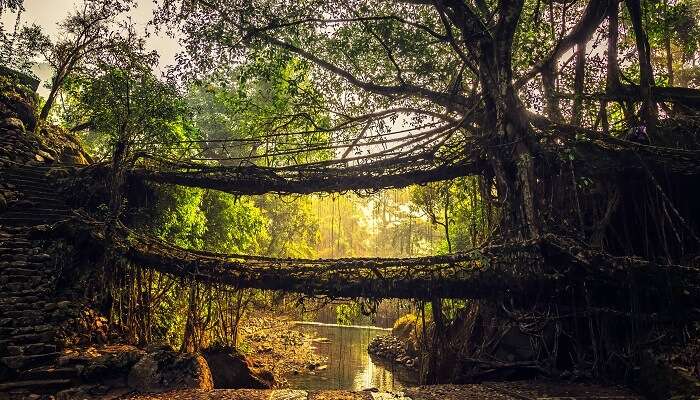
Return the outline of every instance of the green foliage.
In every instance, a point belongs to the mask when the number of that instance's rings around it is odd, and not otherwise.
[[[665,38],[669,37],[678,50],[682,62],[688,61],[700,48],[700,3],[696,0],[655,0],[643,2],[647,18],[645,27],[649,38],[650,44],[655,47],[663,48]]]
[[[416,208],[426,215],[431,223],[440,226],[444,241],[440,252],[469,250],[484,241],[488,234],[489,224],[489,216],[487,212],[479,190],[479,179],[470,177],[457,179],[447,183],[439,182],[421,186],[416,186],[411,189],[411,201]],[[449,246],[447,242],[449,234]]]
[[[142,150],[147,150],[163,156],[177,154],[182,151],[180,147],[166,144],[196,138],[196,132],[190,122],[186,104],[173,84],[164,81],[155,76],[152,70],[157,60],[157,55],[144,50],[144,43],[142,39],[131,39],[114,46],[110,55],[94,65],[83,74],[74,74],[67,84],[68,97],[63,118],[66,124],[71,126],[86,124],[90,128],[83,136],[84,141],[96,156],[104,158],[110,155],[117,141],[126,141]]]
[[[276,195],[266,195],[255,198],[255,202],[268,222],[267,227],[269,235],[262,243],[263,255],[282,257],[311,258],[316,257],[316,245],[319,239],[319,227],[317,218],[312,211],[310,198],[298,198],[291,201]]]
[[[320,239],[317,245],[318,256],[322,258],[353,257],[370,255],[371,237],[368,227],[367,217],[365,211],[368,200],[348,194],[348,195],[319,197],[313,199],[313,212],[318,219]]]
[[[407,314],[396,320],[392,329],[392,335],[404,339],[408,339],[414,332],[418,323],[418,317],[414,314]]]
[[[269,223],[268,219],[263,215],[263,210],[257,208],[253,201],[249,199],[236,199],[231,195],[216,191],[206,191],[202,199],[201,208],[206,218],[206,231],[202,238],[205,248],[210,251],[225,253],[254,254],[260,253],[262,244],[269,240],[269,234],[267,230]]]
[[[336,315],[337,324],[342,325],[352,325],[356,324],[358,320],[362,318],[361,307],[357,302],[353,302],[345,304],[347,303],[337,305],[335,309]]]
[[[0,75],[0,100],[5,99],[9,102],[19,102],[33,105],[38,103],[38,96],[28,87],[20,83],[17,77],[11,76]]]
[[[207,217],[200,207],[204,196],[204,191],[200,189],[175,186],[159,186],[156,204],[146,213],[149,217],[148,225],[157,236],[168,242],[185,248],[202,249],[204,245],[203,237],[207,229]]]
[[[34,65],[36,58],[50,43],[49,38],[43,32],[40,26],[35,24],[19,26],[19,14],[14,33],[7,33],[4,29],[0,29],[0,47],[7,56],[0,59],[0,64],[17,70],[27,74],[35,78],[30,68]]]
[[[368,205],[371,213],[371,222],[369,227],[374,243],[369,246],[370,255],[390,257],[427,255],[435,252],[435,246],[442,237],[440,232],[430,222],[423,212],[416,208],[411,201],[411,188],[397,190],[393,190],[378,194],[371,199]]]
[[[310,80],[308,64],[296,58],[279,57],[268,59],[256,58],[242,66],[220,72],[210,77],[203,83],[193,85],[189,91],[188,102],[194,113],[194,120],[206,140],[229,141],[219,146],[214,146],[204,149],[207,157],[233,162],[241,161],[270,166],[327,159],[331,154],[327,151],[298,152],[300,147],[321,145],[329,140],[329,119],[323,107],[320,95]],[[303,135],[289,135],[290,132],[307,132]],[[283,153],[275,156],[266,156],[270,153]]]

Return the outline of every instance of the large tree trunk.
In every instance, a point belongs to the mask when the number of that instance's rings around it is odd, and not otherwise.
[[[512,36],[505,36],[494,40],[484,39],[480,44],[480,55],[479,72],[484,94],[485,110],[486,117],[483,123],[487,132],[492,132],[492,146],[497,149],[491,152],[491,164],[496,180],[499,198],[503,201],[506,208],[504,212],[504,229],[523,238],[534,238],[539,236],[540,231],[535,210],[534,186],[535,178],[533,152],[533,141],[529,134],[528,122],[521,103],[515,91],[512,80],[511,50]],[[510,8],[510,15],[502,16],[502,20],[518,20],[512,13],[519,13],[521,8],[516,4]]]
[[[44,121],[47,119],[51,109],[56,99],[60,85],[58,82],[58,75],[52,81],[50,92],[42,108],[39,116],[39,120]]]

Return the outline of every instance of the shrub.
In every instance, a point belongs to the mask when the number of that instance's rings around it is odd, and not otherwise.
[[[417,316],[414,314],[406,314],[397,320],[394,324],[392,330],[392,334],[397,337],[401,339],[407,339],[413,334],[417,324]]]

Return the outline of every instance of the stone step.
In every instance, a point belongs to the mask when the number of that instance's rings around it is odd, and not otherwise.
[[[9,231],[10,228],[15,228],[17,227],[3,226],[3,229],[8,231],[3,233],[5,234],[4,235],[0,237],[0,240],[5,241],[28,241],[28,232]]]
[[[37,277],[40,279],[44,279],[44,275],[49,274],[53,274],[54,269],[52,264],[48,261],[44,261],[40,262],[30,262],[21,268],[5,267],[0,266],[0,282],[14,282],[22,279],[29,280]],[[29,272],[18,272],[27,270]]]
[[[23,254],[21,255],[30,254],[28,253],[34,249],[30,247],[7,247],[8,243],[4,242],[0,242],[0,260],[4,260],[3,256],[4,257],[8,257],[7,256],[11,257],[18,254]]]
[[[46,176],[47,172],[49,172],[49,169],[25,165],[20,165],[10,168],[7,167],[0,169],[0,172],[9,175],[25,176],[40,177]]]
[[[58,198],[50,199],[41,194],[36,194],[32,192],[22,192],[19,196],[8,201],[6,211],[17,209],[21,209],[23,210],[35,208],[53,208],[70,209],[62,198]],[[57,196],[54,192],[53,196]]]
[[[25,370],[45,365],[56,360],[61,355],[60,351],[51,353],[32,355],[21,355],[4,357],[0,359],[7,367],[19,370]]]
[[[1,315],[0,321],[4,320],[5,313],[13,311],[26,312],[40,311],[44,312],[44,303],[20,303],[0,304],[0,317]]]
[[[44,298],[50,290],[51,288],[47,286],[37,287],[32,288],[28,289],[22,289],[17,287],[11,286],[15,284],[11,284],[9,285],[0,285],[0,292],[9,297],[17,297],[34,296]]]
[[[67,379],[76,379],[79,375],[79,371],[77,368],[65,367],[58,367],[51,366],[45,367],[34,368],[20,373],[19,379],[24,380],[44,380]]]
[[[0,274],[0,285],[8,283],[23,283],[27,285],[37,285],[41,283],[43,279],[43,271],[39,268],[37,268],[33,275],[18,275],[8,274],[4,273]]]
[[[4,337],[8,339],[5,340],[10,340],[15,337],[30,334],[54,335],[55,336],[57,328],[54,325],[44,324],[40,325],[14,328],[12,327],[0,327],[0,337]]]
[[[15,335],[7,339],[0,341],[0,347],[6,346],[19,345],[25,345],[29,344],[47,342],[51,342],[55,337],[55,332],[49,331],[48,332],[38,333],[29,333],[25,334]]]
[[[22,193],[22,197],[14,199],[8,202],[8,209],[19,208],[41,207],[45,208],[58,207],[62,207],[67,208],[64,199],[55,197],[57,193],[53,193],[54,198],[47,197],[39,193],[27,192]]]
[[[1,214],[0,215],[5,216],[34,216],[45,215],[49,216],[56,215],[64,216],[69,215],[71,210],[68,208],[61,208],[59,207],[55,208],[30,208],[10,209]]]
[[[0,170],[4,175],[5,177],[20,178],[27,178],[38,179],[47,178],[47,170],[40,170],[33,168],[21,168],[16,169],[8,169]]]
[[[15,248],[30,247],[32,243],[28,240],[25,238],[17,236],[11,236],[13,237],[3,238],[1,242],[10,245]],[[5,247],[7,246],[2,246]]]
[[[50,217],[44,216],[38,216],[32,217],[28,216],[16,217],[8,217],[0,215],[0,223],[16,226],[34,226],[51,224],[68,219],[70,217],[66,215],[59,215]]]
[[[0,297],[0,305],[10,305],[18,303],[44,303],[39,297],[33,296],[9,296],[3,293]]]
[[[37,343],[30,343],[22,346],[18,345],[7,345],[6,351],[9,355],[14,356],[18,356],[22,355],[26,356],[39,355],[53,353],[57,352],[57,346],[53,344]]]
[[[18,318],[39,317],[43,317],[46,313],[42,310],[35,310],[31,311],[27,310],[16,310],[14,311],[9,311],[4,313],[3,316],[5,318],[13,318],[17,319]]]
[[[11,174],[41,174],[45,174],[48,170],[45,168],[40,169],[33,166],[16,164],[12,166],[5,166],[0,168],[0,172]]]
[[[39,201],[35,198],[27,199],[17,200],[9,202],[7,210],[9,211],[14,210],[26,210],[28,209],[41,211],[52,210],[69,211],[72,209],[67,206],[59,199],[50,200],[50,199]]]
[[[40,258],[40,261],[36,261],[32,260],[31,256],[26,256],[23,254],[15,254],[10,256],[5,255],[3,259],[0,259],[0,266],[3,270],[7,270],[8,268],[23,269],[34,269],[42,267],[49,260],[44,258]]]
[[[51,169],[44,167],[33,166],[27,165],[17,165],[12,167],[3,167],[0,172],[5,173],[9,175],[30,176],[45,176]]]
[[[14,269],[23,269],[27,267],[32,268],[32,269],[37,266],[41,266],[52,260],[53,258],[47,254],[42,253],[32,254],[35,249],[25,249],[28,251],[13,253],[4,253],[0,250],[0,261],[4,264],[11,264],[9,265],[4,265],[6,273],[13,273],[9,270],[13,268],[12,263],[19,261],[28,263],[28,265],[20,267],[14,267]]]
[[[27,328],[31,328],[42,325],[49,319],[49,315],[43,315],[39,317],[31,317],[9,318],[4,318],[0,319],[0,327],[5,327],[19,329]]]
[[[64,220],[68,219],[72,216],[67,213],[38,214],[34,214],[30,211],[23,212],[15,211],[0,214],[0,220],[7,224],[7,221],[16,221],[20,220],[24,221],[31,222],[35,225],[41,225],[41,221],[46,221],[46,223],[53,223]]]
[[[19,183],[10,183],[11,186],[9,186],[13,191],[27,194],[43,195],[49,198],[53,195],[55,196],[56,192],[53,187],[50,183],[35,183],[25,182]]]
[[[25,200],[35,202],[39,204],[64,204],[64,200],[55,196],[55,192],[52,196],[43,196],[39,195],[32,193],[23,199],[19,199],[9,203],[11,206],[15,202],[20,202]]]
[[[21,201],[42,202],[55,203],[57,202],[62,203],[64,202],[62,198],[56,198],[56,191],[50,187],[46,186],[41,188],[23,187],[11,189],[18,194],[10,200],[13,202]]]
[[[19,238],[25,238],[28,236],[29,232],[23,229],[14,227],[4,226],[0,225],[0,239]]]
[[[63,389],[65,389],[71,386],[73,382],[69,379],[54,379],[50,380],[32,380],[12,382],[4,383],[0,384],[0,392],[28,391],[32,394],[52,394]]]
[[[51,180],[47,178],[43,177],[42,178],[36,177],[26,177],[12,176],[3,177],[3,182],[8,183],[17,187],[22,188],[20,187],[32,186],[39,187],[52,184]]]
[[[10,227],[2,227],[0,224],[0,233],[5,234],[12,234],[14,235],[22,233],[27,233],[26,230]]]
[[[13,282],[2,282],[0,279],[0,290],[4,290],[6,294],[7,293],[11,293],[16,294],[20,297],[26,294],[29,295],[33,295],[35,291],[38,294],[44,294],[46,289],[47,290],[51,288],[50,283],[45,280],[36,282],[35,281]]]
[[[43,186],[52,184],[51,180],[47,178],[31,177],[8,176],[3,178],[0,182],[14,186],[17,188],[20,188],[28,186],[42,187]]]

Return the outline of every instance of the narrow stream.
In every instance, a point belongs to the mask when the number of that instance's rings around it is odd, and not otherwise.
[[[324,324],[316,324],[298,323],[295,328],[305,333],[309,333],[318,339],[314,344],[317,354],[328,358],[327,368],[308,374],[299,374],[288,378],[288,386],[295,389],[314,390],[331,390],[335,389],[350,390],[360,390],[374,388],[385,391],[395,391],[412,385],[415,379],[410,372],[401,367],[374,363],[367,352],[367,346],[374,336],[387,334],[389,330],[373,327],[363,326],[359,327]]]

